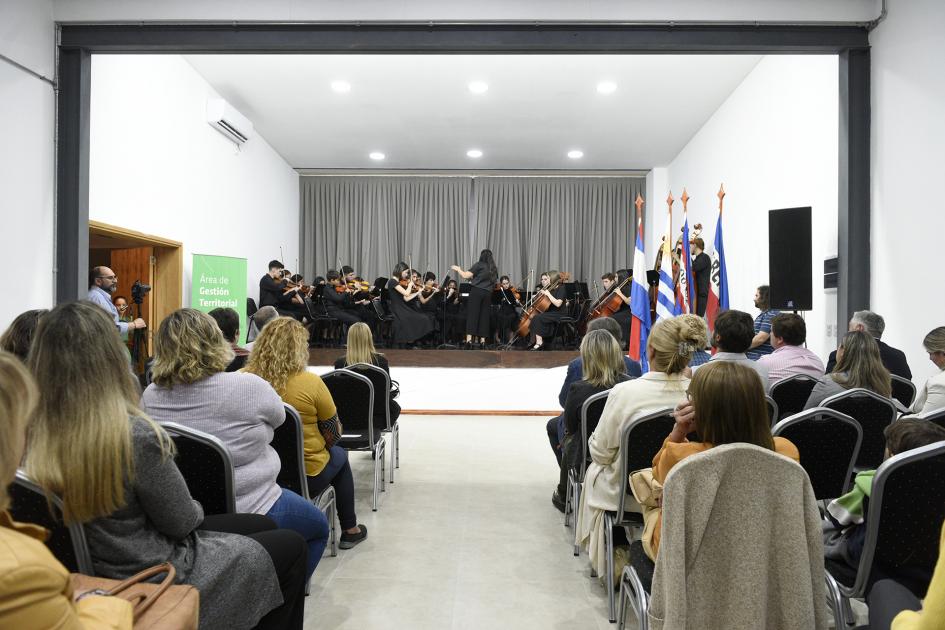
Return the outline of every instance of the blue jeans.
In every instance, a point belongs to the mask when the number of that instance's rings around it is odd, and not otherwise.
[[[311,578],[321,558],[329,538],[329,525],[325,514],[312,503],[301,496],[283,488],[281,495],[270,509],[266,515],[274,521],[279,528],[292,530],[298,532],[306,541],[308,549],[307,580]]]

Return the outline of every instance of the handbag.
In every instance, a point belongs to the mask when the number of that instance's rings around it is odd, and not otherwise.
[[[133,603],[134,630],[197,630],[199,618],[199,592],[191,585],[175,585],[176,570],[171,563],[166,562],[147,569],[122,581],[73,573],[70,577],[73,590],[78,599],[88,595],[96,595],[117,597]],[[166,577],[158,584],[150,583],[145,580],[166,572]]]
[[[338,442],[342,436],[342,429],[340,420],[336,414],[326,420],[318,420],[316,424],[325,442],[326,449],[330,448]]]
[[[390,382],[390,398],[395,399],[399,396],[400,392],[399,382],[392,380]]]
[[[655,562],[655,554],[652,545],[653,535],[662,510],[662,485],[653,476],[653,468],[646,468],[637,471],[631,472],[629,478],[631,492],[643,509],[644,530],[641,539],[642,546],[648,558]]]

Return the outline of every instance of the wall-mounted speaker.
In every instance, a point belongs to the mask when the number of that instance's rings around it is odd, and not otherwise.
[[[806,311],[812,309],[812,229],[811,225],[812,211],[811,207],[801,207],[769,211],[769,269],[770,303],[773,309]]]

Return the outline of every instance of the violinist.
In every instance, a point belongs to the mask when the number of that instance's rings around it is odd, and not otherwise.
[[[630,298],[631,286],[627,282],[618,292],[617,288],[629,275],[629,270],[619,270],[616,274],[608,272],[602,275],[601,277],[605,295],[613,292],[617,295],[621,302],[620,309],[610,316],[618,322],[622,330],[624,343],[628,343],[630,338],[629,334],[632,317],[630,306]]]
[[[405,263],[399,261],[393,270],[387,286],[390,300],[390,309],[394,318],[393,325],[393,341],[398,344],[411,345],[429,334],[433,331],[433,322],[424,314],[415,309],[411,303],[417,300],[422,288],[419,283],[411,282],[411,271]]]
[[[466,314],[466,305],[459,292],[456,280],[449,278],[445,282],[442,293],[442,306],[445,310],[445,320],[447,323],[447,339],[450,341],[459,341],[463,335],[465,330]]]
[[[357,306],[347,288],[342,284],[341,275],[337,270],[331,269],[326,272],[327,283],[322,290],[322,296],[329,316],[338,320],[344,324],[344,332],[342,336],[342,342],[346,339],[347,328],[353,324],[363,321],[356,311]]]
[[[374,334],[376,329],[378,321],[377,312],[372,302],[380,297],[373,294],[372,287],[355,274],[354,268],[345,264],[341,269],[342,281],[350,293],[355,306],[354,311],[362,321],[368,324]]]
[[[507,275],[503,275],[495,290],[498,306],[496,313],[496,328],[500,343],[511,343],[515,337],[516,324],[522,306],[519,293],[511,284],[510,279]]]
[[[455,271],[464,279],[470,282],[471,286],[467,307],[466,339],[465,348],[472,348],[474,336],[478,339],[478,346],[480,350],[485,348],[486,339],[489,335],[490,319],[491,292],[497,280],[498,274],[492,251],[484,248],[480,254],[479,260],[467,271],[455,264],[450,268]]]
[[[271,260],[269,264],[269,272],[261,278],[259,284],[259,306],[274,306],[281,315],[289,316],[301,321],[308,313],[303,299],[298,288],[288,288],[288,284],[283,276],[284,266],[279,260]]]
[[[557,321],[566,316],[566,312],[563,308],[566,296],[566,291],[558,271],[550,270],[540,275],[540,285],[537,292],[547,297],[550,303],[546,310],[534,316],[531,321],[531,329],[535,336],[535,343],[531,349],[537,351],[543,349],[545,339],[553,336]]]

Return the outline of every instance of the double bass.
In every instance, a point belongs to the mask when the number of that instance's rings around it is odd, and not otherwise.
[[[544,293],[539,291],[532,298],[524,308],[521,318],[515,330],[516,335],[523,338],[529,338],[530,332],[531,320],[540,313],[546,312],[551,304],[550,298]],[[561,272],[557,281],[551,283],[545,290],[552,292],[557,289],[560,285],[569,281],[570,274],[566,272]]]

